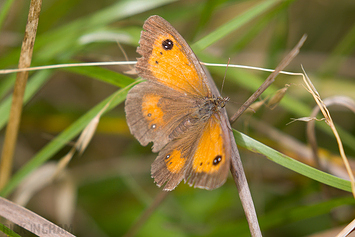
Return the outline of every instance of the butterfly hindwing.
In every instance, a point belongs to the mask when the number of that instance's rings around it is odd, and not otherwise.
[[[154,180],[159,187],[164,186],[164,190],[167,191],[173,190],[184,178],[186,180],[187,171],[191,166],[191,162],[195,148],[195,144],[199,135],[199,131],[203,128],[200,123],[198,126],[193,128],[189,130],[185,133],[168,143],[159,153],[156,159],[152,164],[151,169],[151,173]]]
[[[220,114],[216,114],[210,118],[207,122],[203,123],[189,131],[183,136],[171,141],[169,144],[160,151],[158,156],[152,165],[152,176],[159,187],[165,184],[164,190],[173,190],[183,179],[191,186],[207,189],[214,189],[222,185],[225,181],[228,174],[230,159],[230,144],[229,133],[223,133],[224,129],[227,128],[227,124],[219,118]]]
[[[188,184],[191,186],[208,189],[214,189],[221,186],[225,181],[227,177],[230,165],[230,150],[231,146],[227,123],[221,113],[217,113],[210,117],[203,129],[197,141],[196,148],[194,151],[190,166],[187,172],[185,180],[188,178]]]

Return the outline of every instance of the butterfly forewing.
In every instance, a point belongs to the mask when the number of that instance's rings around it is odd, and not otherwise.
[[[142,31],[140,42],[140,47],[138,47],[137,52],[143,56],[138,59],[136,67],[139,75],[146,79],[158,82],[168,87],[181,92],[185,94],[189,94],[195,96],[210,96],[210,91],[206,84],[205,73],[194,53],[185,41],[169,23],[159,16],[152,16],[145,22],[143,27],[145,31]]]

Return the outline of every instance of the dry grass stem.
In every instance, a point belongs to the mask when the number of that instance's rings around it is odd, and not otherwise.
[[[0,171],[0,191],[6,184],[11,174],[12,170],[13,157],[15,150],[18,133],[19,126],[21,118],[24,94],[27,82],[28,76],[28,72],[19,72],[17,75],[15,84],[14,89],[11,107],[8,123],[6,129],[4,142],[1,156]],[[31,0],[27,23],[25,31],[25,35],[22,44],[18,68],[26,68],[30,66],[32,58],[33,48],[36,36],[40,12],[41,10],[42,0]]]
[[[75,145],[76,149],[78,150],[80,155],[82,154],[87,147],[93,136],[95,132],[99,122],[102,115],[107,109],[114,98],[113,96],[112,99],[108,102],[106,104],[99,112],[89,123],[85,128],[81,134],[78,140]]]
[[[290,117],[291,121],[285,125],[288,125],[294,122],[299,121],[305,122],[318,121],[324,121],[327,119],[323,118],[319,119],[315,117],[303,117],[299,118],[291,118]]]
[[[66,68],[70,67],[74,67],[93,66],[100,66],[119,65],[132,65],[136,64],[136,61],[120,62],[122,61],[118,62],[102,62],[82,63],[78,63],[60,64],[34,67],[26,68],[12,69],[8,69],[0,70],[0,74],[8,74],[18,72],[24,72],[41,70],[50,69]]]
[[[0,197],[0,215],[10,221],[35,234],[39,236],[50,237],[75,237],[72,234],[60,227],[47,220],[33,212],[8,200],[4,198]],[[39,229],[33,227],[41,227]]]
[[[317,164],[317,166],[321,168],[323,170],[325,170],[325,168],[320,161],[320,159],[318,155],[318,147],[315,132],[315,121],[317,120],[311,120],[307,125],[307,138],[312,150],[313,156],[314,159]],[[355,101],[348,97],[344,96],[335,96],[324,99],[323,102],[327,107],[335,105],[339,105],[347,108],[353,112],[354,114],[355,112]],[[315,106],[310,116],[311,117],[315,117],[321,109],[317,106]]]
[[[63,158],[62,157],[58,163],[56,173],[55,171],[54,177],[60,174],[62,170],[66,169],[65,168],[71,160],[77,150],[79,153],[81,155],[87,147],[89,143],[92,139],[94,134],[95,134],[96,129],[102,115],[106,110],[114,98],[113,96],[112,99],[106,103],[106,104],[99,112],[88,124],[84,129],[78,139],[75,143],[75,144],[69,152]]]
[[[23,180],[17,188],[12,198],[12,201],[17,204],[22,206],[26,206],[28,202],[37,192],[45,187],[51,183],[53,179],[53,174],[54,174],[56,170],[57,164],[56,162],[47,162],[34,171],[28,176]]]
[[[355,226],[355,219],[347,225],[340,233],[335,236],[338,237],[344,237],[349,236],[350,233],[354,230]]]
[[[349,163],[343,148],[342,142],[336,129],[332,119],[330,115],[329,111],[324,103],[320,97],[320,96],[307,75],[305,71],[302,66],[302,68],[305,76],[304,79],[305,84],[307,89],[312,95],[317,104],[325,119],[325,121],[330,127],[335,137],[338,144],[339,151],[342,158],[350,179],[353,196],[355,197],[355,180]]]

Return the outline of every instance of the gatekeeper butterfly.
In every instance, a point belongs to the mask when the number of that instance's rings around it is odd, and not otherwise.
[[[214,189],[222,185],[226,180],[230,166],[233,137],[225,108],[228,98],[222,98],[208,71],[202,66],[190,47],[179,33],[165,20],[159,16],[151,16],[144,23],[137,51],[142,57],[138,59],[135,69],[139,76],[147,80],[135,86],[129,91],[125,104],[125,109],[127,121],[130,131],[143,146],[153,141],[152,152],[160,152],[150,168],[152,176],[159,187],[165,184],[164,190],[173,190],[183,179],[191,186],[207,189]]]

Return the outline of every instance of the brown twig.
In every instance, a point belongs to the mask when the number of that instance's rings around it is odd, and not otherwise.
[[[22,110],[23,98],[25,90],[28,77],[28,72],[19,72],[16,77],[11,108],[8,125],[7,125],[1,158],[0,169],[0,190],[4,187],[8,180],[11,174],[13,157],[14,152],[17,139],[18,132],[19,126]],[[37,29],[39,19],[39,15],[41,10],[42,0],[31,0],[27,23],[25,31],[24,38],[22,45],[18,68],[25,68],[30,66],[32,57],[33,50]]]
[[[258,221],[255,209],[252,198],[242,164],[238,150],[236,144],[232,142],[231,171],[239,193],[240,198],[249,226],[250,232],[253,237],[261,237],[262,235]],[[280,71],[282,71],[289,63],[299,52],[300,48],[303,44],[307,37],[304,35],[295,47],[291,51],[281,62],[265,81],[258,89],[239,109],[235,114],[231,117],[230,122],[232,124],[271,84]]]
[[[234,180],[236,184],[241,202],[247,219],[251,235],[251,236],[256,237],[260,237],[262,236],[260,228],[258,222],[257,216],[249,188],[247,181],[242,164],[240,157],[239,152],[237,148],[236,143],[232,143],[232,148],[231,167],[230,169]]]
[[[0,197],[0,215],[10,221],[35,234],[39,236],[48,237],[75,237],[74,235],[44,218],[35,213],[4,198]],[[36,228],[40,226],[40,229]]]
[[[233,124],[239,117],[256,99],[273,83],[275,78],[279,73],[281,71],[292,61],[294,57],[298,54],[301,47],[305,41],[307,37],[308,36],[304,35],[303,36],[298,43],[290,52],[280,63],[264,82],[254,93],[237,111],[230,119],[230,123]]]

